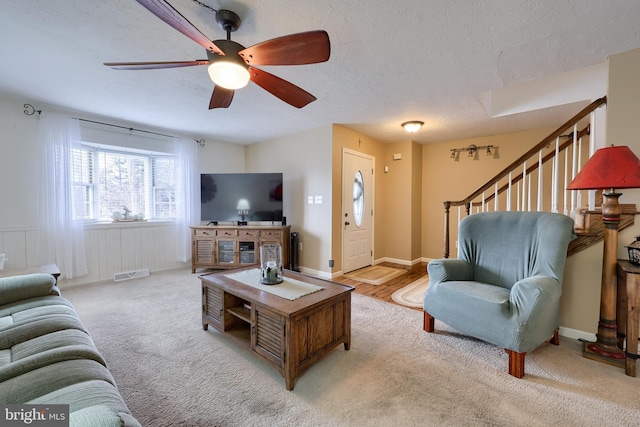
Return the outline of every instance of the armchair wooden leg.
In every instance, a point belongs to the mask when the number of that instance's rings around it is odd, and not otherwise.
[[[517,378],[523,378],[525,371],[525,359],[526,353],[519,353],[509,349],[505,349],[505,350],[509,356],[509,374]]]
[[[550,340],[549,342],[554,345],[558,345],[560,344],[559,337],[559,330],[557,327],[554,331],[554,335],[553,336]]]
[[[435,319],[428,313],[425,310],[424,314],[423,327],[424,331],[429,332],[433,332],[434,330],[434,323]]]

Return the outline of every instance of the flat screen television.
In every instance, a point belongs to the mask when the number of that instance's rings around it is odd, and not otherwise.
[[[201,221],[209,223],[214,222],[221,223],[230,222],[244,224],[249,222],[282,221],[283,215],[283,173],[210,173],[201,175]]]

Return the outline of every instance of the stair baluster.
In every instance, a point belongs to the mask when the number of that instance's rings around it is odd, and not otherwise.
[[[606,105],[606,97],[602,97],[592,103],[497,174],[469,196],[461,200],[444,202],[445,213],[444,224],[444,257],[449,258],[450,232],[451,225],[449,218],[451,207],[457,207],[457,225],[462,219],[461,206],[465,206],[467,216],[477,212],[489,211],[493,199],[493,210],[509,210],[532,211],[532,191],[536,192],[536,210],[541,211],[562,212],[566,215],[574,215],[575,210],[582,207],[582,191],[572,191],[569,197],[565,188],[580,170],[583,150],[582,137],[589,134],[594,135],[591,131],[595,124],[595,110],[601,106]],[[548,196],[545,196],[544,177],[544,164],[551,160],[550,182]],[[589,191],[589,210],[593,210],[595,205],[595,191]],[[590,117],[590,123],[582,130],[578,132],[578,124],[586,118]],[[590,153],[595,152],[595,137],[590,137]],[[563,185],[560,189],[559,168],[563,165]],[[549,148],[554,140],[555,148],[546,155],[542,151]],[[506,191],[506,197],[502,207],[499,195]],[[558,205],[560,198],[559,191],[562,191],[562,207]],[[569,171],[569,156],[571,156],[571,171]],[[570,130],[570,134],[563,134]]]

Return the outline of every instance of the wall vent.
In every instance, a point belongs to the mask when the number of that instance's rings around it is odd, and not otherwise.
[[[114,274],[114,281],[117,282],[121,281],[149,276],[149,269],[143,269],[134,271],[126,272],[122,272]]]

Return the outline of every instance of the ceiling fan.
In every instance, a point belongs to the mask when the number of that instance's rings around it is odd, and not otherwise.
[[[236,89],[244,87],[250,80],[283,101],[297,108],[301,108],[314,101],[316,97],[297,86],[281,78],[255,67],[266,65],[298,65],[318,63],[328,61],[330,54],[330,41],[326,31],[321,30],[298,33],[267,40],[246,48],[238,43],[230,40],[230,33],[236,31],[240,25],[240,17],[230,10],[216,10],[216,22],[227,34],[226,40],[210,40],[187,19],[165,0],[135,0],[159,18],[206,49],[207,59],[190,61],[146,62],[109,62],[104,65],[120,70],[140,70],[184,67],[202,65],[209,65],[209,75],[215,85],[208,108],[229,108]]]

